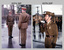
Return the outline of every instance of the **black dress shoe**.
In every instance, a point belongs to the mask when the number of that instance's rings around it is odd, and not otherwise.
[[[9,39],[13,38],[13,36],[9,36]]]
[[[20,47],[23,48],[27,48],[24,46]]]
[[[23,46],[21,44],[18,45]]]
[[[25,44],[18,44],[21,46],[25,46]]]

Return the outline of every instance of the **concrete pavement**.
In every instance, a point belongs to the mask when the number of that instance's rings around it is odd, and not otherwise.
[[[13,28],[13,33],[12,31],[13,35],[12,33],[13,38],[12,39],[8,39],[8,29],[6,25],[6,23],[5,21],[2,25],[2,48],[21,48],[19,45],[19,33],[18,24],[16,24],[16,21]],[[31,48],[31,25],[29,25],[27,31],[27,37],[26,44],[26,48]]]

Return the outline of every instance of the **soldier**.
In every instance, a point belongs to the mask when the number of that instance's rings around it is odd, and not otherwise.
[[[41,26],[41,30],[42,34],[44,31],[46,33],[45,42],[45,48],[55,48],[57,39],[58,37],[58,29],[56,23],[54,23],[51,19],[54,15],[55,14],[47,11],[46,10],[45,14],[43,14],[45,17],[45,21],[48,22],[43,25],[45,26]]]
[[[20,13],[19,20],[18,27],[21,32],[21,44],[18,44],[23,47],[21,48],[25,48],[26,44],[26,31],[28,27],[29,19],[29,14],[26,13],[26,8],[24,7],[22,7],[22,13]]]
[[[40,27],[41,23],[39,19],[39,34],[41,29]]]
[[[13,26],[14,22],[14,19],[12,15],[12,11],[10,10],[6,20],[6,24],[8,27],[8,32],[9,38],[13,38],[12,33]]]
[[[35,19],[33,19],[33,24],[34,32],[35,34]]]

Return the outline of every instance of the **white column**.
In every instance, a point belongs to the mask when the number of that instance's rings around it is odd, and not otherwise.
[[[44,43],[45,41],[46,33],[44,31]]]

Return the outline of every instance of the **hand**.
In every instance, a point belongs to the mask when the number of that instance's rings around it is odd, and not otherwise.
[[[20,31],[20,26],[19,29]]]
[[[8,28],[8,25],[7,26]]]

